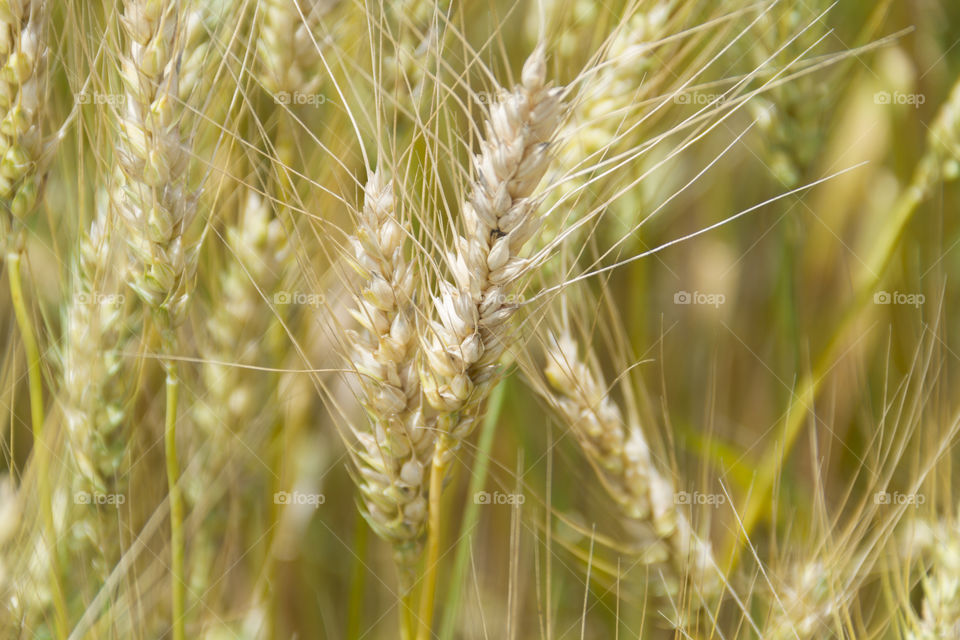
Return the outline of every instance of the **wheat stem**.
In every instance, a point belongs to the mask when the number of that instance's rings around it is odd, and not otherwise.
[[[520,85],[505,93],[492,105],[480,153],[474,157],[470,196],[462,207],[465,235],[456,237],[455,249],[448,257],[454,282],[441,281],[441,295],[434,298],[438,319],[431,322],[432,341],[425,348],[426,363],[421,372],[421,383],[426,399],[438,413],[435,424],[438,437],[431,468],[428,526],[428,554],[421,600],[420,638],[430,632],[439,549],[440,491],[456,450],[472,430],[486,398],[499,376],[499,362],[510,342],[510,322],[518,307],[510,294],[517,280],[530,271],[530,263],[520,254],[540,225],[534,193],[551,160],[550,143],[561,120],[561,90],[553,88],[546,82],[546,60],[542,46],[537,48],[524,63]]]
[[[415,616],[416,607],[415,598],[415,591],[412,589],[405,589],[404,593],[402,593],[400,606],[402,607],[401,618],[401,636],[402,640],[413,640],[417,630],[417,624]]]
[[[426,640],[431,637],[432,622],[435,599],[435,591],[438,573],[440,541],[441,505],[443,482],[453,458],[450,454],[456,443],[448,434],[441,434],[437,441],[432,463],[428,494],[429,498],[429,505],[427,530],[428,534],[425,564],[419,612],[419,626],[417,640]]]
[[[56,535],[49,482],[49,450],[45,438],[45,417],[42,384],[41,357],[32,321],[28,311],[22,289],[21,252],[15,249],[7,253],[7,266],[12,305],[24,347],[28,369],[28,380],[35,462],[38,476],[38,499],[43,519],[44,535],[50,559],[50,584],[55,612],[55,625],[58,638],[66,638],[68,616],[60,576],[56,542]]]
[[[506,381],[501,381],[491,393],[476,449],[476,459],[471,471],[471,477],[467,495],[469,501],[464,512],[451,575],[453,577],[448,596],[445,601],[445,608],[440,629],[440,640],[449,640],[453,638],[458,618],[460,601],[462,596],[463,582],[466,575],[472,549],[473,532],[479,520],[479,512],[480,504],[472,498],[484,487],[489,467],[491,452],[507,389]]]
[[[166,379],[165,383],[166,397],[164,438],[166,470],[170,511],[171,533],[171,563],[172,628],[174,640],[185,640],[185,589],[184,558],[183,504],[181,491],[178,483],[180,471],[176,445],[176,429],[179,398],[179,388],[178,367],[175,360],[167,360],[166,365]]]

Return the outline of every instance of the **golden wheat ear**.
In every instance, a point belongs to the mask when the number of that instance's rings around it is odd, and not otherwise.
[[[375,171],[367,180],[355,235],[351,239],[354,250],[354,265],[359,276],[355,284],[356,308],[351,311],[360,329],[349,334],[353,352],[350,356],[360,380],[369,425],[353,425],[353,431],[360,445],[354,457],[360,469],[357,478],[365,506],[364,515],[376,533],[392,544],[405,592],[413,585],[413,568],[420,555],[426,523],[426,471],[434,440],[432,432],[425,428],[420,408],[420,386],[416,368],[417,336],[413,306],[416,296],[415,265],[405,257],[409,225],[402,222],[396,211],[392,180]]]
[[[665,563],[665,582],[671,590],[684,580],[689,580],[704,595],[716,595],[720,586],[717,577],[717,568],[710,545],[697,536],[683,512],[678,507],[678,493],[671,479],[654,465],[648,440],[638,424],[628,424],[599,372],[586,363],[594,358],[580,356],[578,342],[568,333],[560,333],[550,339],[544,375],[551,388],[539,387],[541,393],[556,410],[577,440],[605,488],[629,520],[653,534],[653,538],[663,542],[660,554],[651,554],[650,558]]]
[[[472,163],[473,179],[469,186],[469,197],[461,207],[465,235],[457,237],[449,258],[453,281],[441,281],[439,295],[435,297],[436,319],[431,322],[422,381],[426,397],[447,423],[440,427],[453,440],[460,440],[470,432],[474,421],[466,407],[477,405],[487,392],[507,343],[508,325],[517,308],[510,296],[515,281],[527,272],[530,264],[520,253],[537,230],[539,221],[532,196],[551,159],[550,143],[560,122],[562,89],[550,87],[546,81],[546,62],[543,48],[538,48],[525,62],[520,86],[505,93],[492,105],[482,146]]]

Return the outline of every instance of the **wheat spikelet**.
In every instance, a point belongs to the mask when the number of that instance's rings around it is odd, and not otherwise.
[[[356,455],[359,471],[359,482],[365,505],[365,516],[376,533],[393,545],[399,567],[407,570],[419,556],[427,515],[425,471],[433,442],[432,433],[425,428],[420,408],[420,385],[415,363],[417,335],[413,310],[415,291],[415,264],[404,257],[405,241],[409,232],[396,216],[392,181],[379,173],[372,173],[365,187],[363,207],[358,217],[357,232],[352,239],[356,264],[361,280],[356,291],[359,306],[351,313],[363,330],[352,334],[354,349],[353,360],[363,388],[363,399],[372,429],[353,428],[360,445]]]
[[[204,96],[212,88],[214,76],[213,72],[215,64],[219,64],[222,44],[219,40],[222,29],[235,29],[234,19],[239,18],[234,12],[236,0],[217,0],[216,2],[204,3],[199,7],[189,11],[186,17],[183,55],[179,70],[178,93],[181,102],[197,104],[199,96]]]
[[[7,0],[0,5],[0,57],[3,61],[0,67],[0,197],[6,201],[8,211],[14,220],[4,219],[3,226],[7,232],[12,221],[21,221],[34,209],[43,179],[43,173],[39,171],[42,160],[43,142],[40,120],[46,89],[46,67],[48,47],[46,43],[45,24],[46,3],[42,0]]]
[[[577,343],[568,333],[552,339],[544,373],[554,392],[543,394],[565,419],[607,490],[627,517],[638,523],[648,523],[655,540],[663,540],[667,544],[660,554],[652,553],[648,557],[667,561],[673,568],[673,581],[688,575],[704,591],[715,591],[714,562],[709,545],[698,539],[686,518],[676,507],[676,492],[671,480],[662,474],[653,463],[646,438],[638,425],[627,425],[619,408],[609,395],[602,377],[579,357]]]
[[[526,243],[536,232],[540,223],[533,193],[551,161],[550,142],[561,120],[561,90],[546,84],[546,63],[542,47],[537,49],[525,62],[520,85],[493,103],[480,152],[473,160],[473,177],[469,198],[462,207],[465,235],[456,238],[455,251],[448,257],[454,282],[442,281],[440,295],[434,299],[438,319],[431,322],[426,357],[428,365],[422,375],[424,393],[433,407],[442,413],[442,430],[457,442],[467,436],[475,419],[465,409],[478,406],[495,376],[497,364],[508,343],[508,324],[517,307],[512,296],[514,282],[528,271],[529,262],[520,255]]]

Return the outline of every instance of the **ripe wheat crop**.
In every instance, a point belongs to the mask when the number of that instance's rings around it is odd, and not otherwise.
[[[960,331],[951,316],[958,298],[960,171],[960,11],[948,2],[621,0],[360,1],[348,0],[2,0],[0,6],[0,372],[0,638],[45,639],[508,638],[960,639],[960,496],[956,496]]]

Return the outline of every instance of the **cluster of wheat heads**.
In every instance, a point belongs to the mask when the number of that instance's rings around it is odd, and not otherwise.
[[[920,15],[896,3],[671,0],[432,2],[325,0],[2,0],[0,8],[0,236],[6,285],[0,293],[4,475],[0,480],[0,637],[21,638],[647,638],[960,638],[960,560],[954,450],[960,423],[952,385],[959,336],[951,317],[960,149],[960,58],[944,25],[960,25],[955,9]]]

